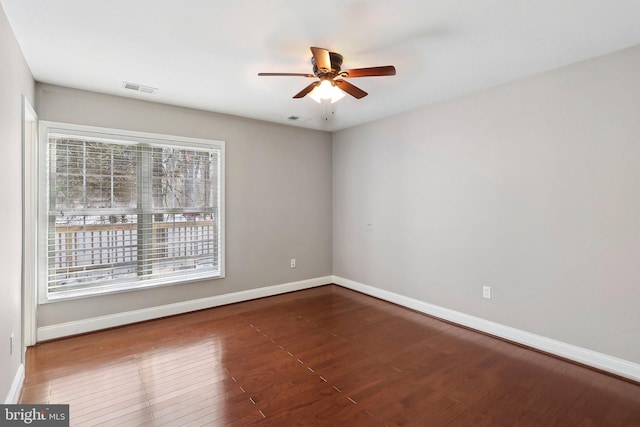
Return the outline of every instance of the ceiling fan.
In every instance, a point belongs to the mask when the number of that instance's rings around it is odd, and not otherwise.
[[[341,70],[343,59],[342,55],[323,48],[315,47],[311,47],[312,56],[311,61],[313,68],[313,74],[309,73],[259,73],[258,76],[287,76],[316,77],[320,79],[312,83],[307,86],[292,98],[301,98],[308,95],[318,102],[328,99],[334,102],[343,97],[345,92],[358,99],[367,96],[367,92],[348,82],[342,78],[347,78],[381,76],[392,76],[396,74],[396,70],[394,66],[383,66],[353,69],[349,70]]]

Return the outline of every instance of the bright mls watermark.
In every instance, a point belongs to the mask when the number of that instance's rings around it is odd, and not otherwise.
[[[32,405],[26,404],[18,404],[8,405],[4,404],[0,406],[0,426],[30,426],[53,427],[69,427],[69,404],[53,404],[49,405],[43,404]]]

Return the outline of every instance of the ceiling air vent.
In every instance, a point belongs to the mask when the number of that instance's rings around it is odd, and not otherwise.
[[[309,118],[297,116],[296,115],[292,115],[286,118],[286,119],[290,121],[297,121],[304,122],[309,120]]]
[[[123,82],[123,87],[126,89],[132,90],[140,92],[149,94],[153,94],[157,89],[152,87],[146,86],[139,84],[128,82]]]

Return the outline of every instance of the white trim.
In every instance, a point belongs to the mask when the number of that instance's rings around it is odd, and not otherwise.
[[[23,107],[22,136],[22,161],[23,165],[22,188],[23,199],[22,238],[23,243],[22,250],[22,321],[23,325],[22,338],[22,344],[23,350],[36,343],[37,287],[36,283],[37,271],[37,230],[38,174],[38,117],[27,98],[23,95],[22,99]],[[25,362],[23,351],[22,363]],[[30,129],[29,124],[34,124]]]
[[[142,141],[149,143],[159,143],[164,144],[169,143],[173,145],[180,145],[180,143],[186,143],[198,145],[204,148],[210,148],[214,146],[224,147],[226,141],[189,137],[184,136],[134,131],[129,130],[77,124],[43,120],[39,120],[43,128],[48,129],[67,131],[71,131],[78,135],[98,137],[101,139],[108,139],[117,136],[116,141],[121,142],[125,140],[131,141],[135,143]]]
[[[4,401],[4,404],[18,404],[22,388],[25,378],[25,373],[24,364],[20,364],[18,367],[9,391]]]
[[[316,278],[248,290],[165,305],[86,319],[54,325],[39,327],[37,331],[37,338],[39,342],[123,325],[163,317],[245,301],[330,284],[333,276],[325,276]]]
[[[432,304],[367,285],[348,279],[333,275],[333,283],[344,287],[439,318],[508,340],[521,344],[620,376],[636,381],[640,381],[640,364],[611,356],[528,332]]]

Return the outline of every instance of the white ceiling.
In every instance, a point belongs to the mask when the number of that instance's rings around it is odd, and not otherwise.
[[[323,130],[339,130],[631,46],[640,43],[640,0],[325,0],[320,2],[303,0],[184,0],[0,0],[36,81]],[[314,80],[302,77],[257,77],[258,72],[311,72],[309,46],[324,47],[344,55],[343,69],[395,64],[397,76],[349,79],[370,94],[359,101],[347,96],[331,108],[306,98],[294,100],[292,96]],[[160,89],[151,95],[123,89],[123,80]],[[285,118],[292,115],[310,119],[293,122]]]

